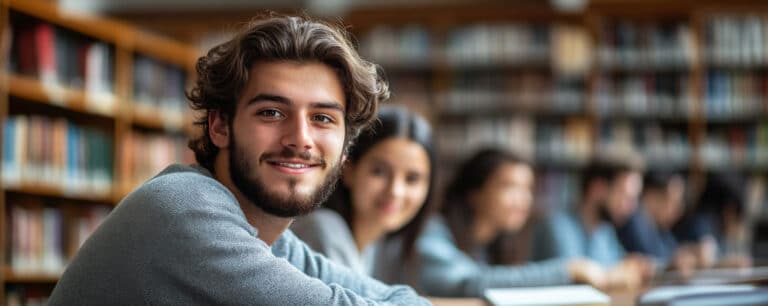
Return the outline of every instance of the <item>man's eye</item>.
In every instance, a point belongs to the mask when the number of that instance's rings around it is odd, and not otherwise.
[[[324,115],[315,115],[314,118],[314,120],[324,123],[332,123],[335,121],[330,116]]]
[[[258,115],[265,117],[274,118],[278,118],[283,117],[283,114],[277,110],[271,109],[266,109],[268,110],[263,110],[258,113]]]

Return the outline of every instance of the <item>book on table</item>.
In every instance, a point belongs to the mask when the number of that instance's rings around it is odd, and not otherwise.
[[[491,304],[497,306],[537,306],[541,305],[562,306],[606,306],[610,305],[610,299],[607,295],[588,285],[569,285],[567,286],[527,287],[509,288],[501,288],[487,289],[484,293],[484,298]]]

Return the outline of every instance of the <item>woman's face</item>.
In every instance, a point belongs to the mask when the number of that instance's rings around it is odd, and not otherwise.
[[[343,182],[350,191],[355,223],[383,228],[387,232],[393,232],[400,229],[412,219],[423,205],[429,188],[430,178],[430,162],[427,152],[420,144],[403,137],[396,137],[387,139],[374,145],[358,162],[352,163],[344,170]]]
[[[500,230],[511,231],[520,230],[525,224],[529,214],[533,199],[534,173],[530,166],[522,163],[504,163],[494,171],[479,190],[475,191],[471,196],[471,201],[477,217],[476,222],[490,223]]]

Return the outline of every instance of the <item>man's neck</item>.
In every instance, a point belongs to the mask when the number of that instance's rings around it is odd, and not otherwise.
[[[266,243],[271,246],[293,222],[294,218],[289,218],[279,217],[265,212],[257,206],[249,201],[238,196],[236,196],[249,224],[258,230],[258,237]]]

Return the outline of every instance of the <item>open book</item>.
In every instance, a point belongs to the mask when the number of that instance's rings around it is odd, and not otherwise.
[[[491,304],[497,306],[537,306],[541,305],[564,306],[606,306],[610,305],[610,298],[605,294],[588,285],[571,285],[567,286],[530,287],[514,288],[487,289],[484,294],[485,299]]]

